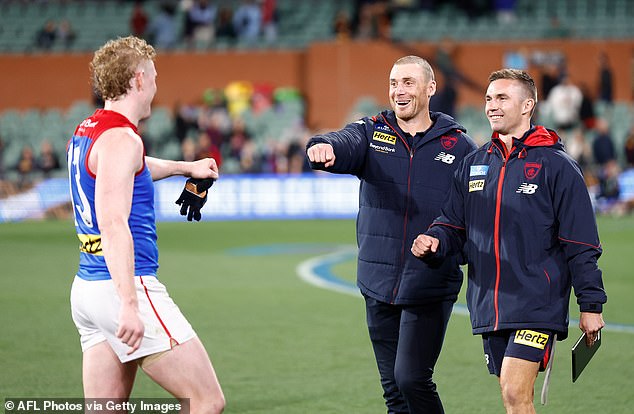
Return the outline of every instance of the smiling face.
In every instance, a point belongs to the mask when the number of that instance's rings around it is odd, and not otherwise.
[[[389,99],[397,118],[405,121],[409,121],[416,118],[422,113],[428,111],[430,97],[435,93],[436,85],[434,80],[429,79],[420,65],[415,63],[394,64],[390,74]]]
[[[485,99],[486,99],[485,112],[493,132],[497,132],[500,136],[505,137],[510,136],[518,138],[522,136],[524,132],[530,128],[530,119],[535,103],[533,99],[528,97],[528,93],[522,85],[520,81],[511,79],[498,79],[491,82],[488,87]]]

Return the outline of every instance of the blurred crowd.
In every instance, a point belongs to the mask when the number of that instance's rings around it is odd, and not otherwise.
[[[557,131],[565,146],[567,153],[576,160],[583,171],[588,186],[596,202],[598,212],[620,215],[634,210],[634,196],[622,198],[622,192],[632,193],[634,188],[622,188],[625,176],[634,176],[634,125],[631,125],[622,149],[617,147],[610,120],[614,120],[614,76],[607,54],[600,53],[597,64],[597,83],[594,87],[577,81],[569,74],[564,57],[558,55],[544,56],[531,63],[541,72],[541,89],[540,94],[542,101],[538,105],[538,116],[539,122]]]
[[[120,0],[134,5],[128,18],[130,34],[144,38],[162,51],[181,47],[203,49],[222,44],[230,47],[236,44],[247,45],[262,41],[266,44],[274,44],[278,38],[278,26],[282,17],[276,0],[242,0],[228,1],[204,0],[154,0],[151,13],[147,2],[143,0]],[[516,0],[352,0],[350,4],[342,3],[332,22],[332,33],[337,39],[353,38],[362,40],[369,39],[391,39],[392,20],[395,13],[402,10],[413,11],[419,10],[436,11],[444,7],[451,7],[465,14],[471,19],[495,15],[500,23],[509,24],[516,20]],[[66,18],[60,21],[48,20],[36,34],[34,45],[39,50],[49,50],[58,44],[62,50],[71,48],[78,35]],[[552,22],[552,37],[567,37],[572,33],[555,17]],[[158,4],[158,12],[153,12]]]
[[[304,103],[298,91],[234,81],[222,89],[204,91],[199,102],[180,103],[172,110],[173,134],[178,143],[180,158],[188,160],[209,156],[216,157],[224,173],[296,173],[308,171],[304,155],[304,145],[311,133],[304,124]],[[560,134],[568,153],[577,160],[597,201],[597,210],[611,213],[619,213],[631,210],[634,202],[622,201],[619,176],[634,174],[634,126],[628,131],[624,147],[620,147],[622,135],[615,139],[613,133],[614,80],[608,56],[602,53],[597,63],[597,85],[582,84],[572,77],[562,56],[519,50],[507,52],[503,66],[528,70],[540,83],[538,122],[554,129]],[[276,41],[281,17],[276,0],[238,0],[232,2],[209,0],[162,0],[158,13],[148,13],[148,2],[135,1],[128,21],[130,33],[148,40],[159,49],[209,47],[221,43],[229,44]],[[351,7],[342,6],[332,22],[332,33],[336,39],[391,39],[392,17],[402,9],[434,11],[449,5],[472,19],[494,15],[501,24],[512,24],[516,19],[517,0],[448,0],[354,0]],[[434,55],[427,57],[441,75],[440,88],[431,103],[432,108],[460,118],[455,107],[460,84],[480,91],[482,86],[462,74],[455,64],[459,50],[458,44],[448,37],[439,42]],[[4,145],[0,136],[0,182],[8,170],[18,172],[18,188],[28,187],[35,177],[47,176],[59,170],[59,156],[45,139],[38,151],[26,144],[16,165],[4,165],[2,154]],[[35,46],[43,51],[58,47],[70,49],[78,35],[67,20],[48,20],[36,36]],[[153,132],[141,125],[140,129],[146,140],[148,154],[161,156],[160,148],[166,143],[149,135]],[[573,35],[564,23],[554,16],[550,23],[550,37],[561,38]]]
[[[216,159],[222,173],[299,173],[309,171],[305,159],[304,148],[310,134],[304,123],[304,100],[296,89],[283,87],[277,88],[264,84],[253,84],[247,81],[237,81],[229,84],[223,89],[209,89],[204,92],[200,103],[179,103],[173,111],[173,134],[179,143],[181,159],[189,161],[206,157],[212,157]]]

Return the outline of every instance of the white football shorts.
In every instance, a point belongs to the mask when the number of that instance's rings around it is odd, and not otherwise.
[[[117,355],[122,363],[126,362],[171,349],[173,345],[183,343],[196,336],[195,332],[178,307],[168,294],[164,285],[155,276],[140,276],[134,277],[138,299],[140,316],[145,326],[145,332],[140,347],[134,353],[127,355],[129,347],[116,337],[120,304],[120,300],[112,280],[88,281],[75,276],[71,290],[71,308],[73,320],[79,332],[83,352],[97,344],[106,340]]]

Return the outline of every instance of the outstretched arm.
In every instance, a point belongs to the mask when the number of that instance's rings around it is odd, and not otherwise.
[[[207,178],[217,179],[219,175],[216,161],[212,158],[206,158],[192,162],[167,160],[146,156],[145,161],[154,181],[160,180],[175,175],[180,175],[188,177],[204,179]]]

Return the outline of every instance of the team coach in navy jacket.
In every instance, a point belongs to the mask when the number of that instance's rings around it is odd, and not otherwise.
[[[312,137],[307,146],[307,154],[312,168],[337,173],[354,174],[360,179],[360,193],[357,234],[359,248],[357,282],[366,302],[367,323],[380,374],[388,413],[443,413],[442,405],[432,378],[433,369],[440,352],[450,314],[462,282],[462,274],[459,268],[460,256],[456,255],[431,263],[426,263],[413,256],[409,250],[414,238],[431,224],[448,192],[453,174],[460,161],[476,147],[463,128],[446,114],[429,112],[429,101],[436,89],[432,68],[423,58],[408,56],[397,60],[389,75],[389,99],[393,109],[349,124],[342,130]]]
[[[533,401],[534,383],[539,370],[543,370],[550,357],[554,338],[564,339],[568,333],[570,287],[575,290],[580,311],[580,328],[587,334],[588,342],[592,344],[603,325],[602,306],[607,300],[597,262],[601,250],[592,205],[579,166],[565,152],[557,134],[541,126],[531,126],[530,120],[538,99],[533,79],[524,71],[504,69],[491,74],[486,95],[486,113],[493,131],[492,140],[463,160],[456,173],[449,198],[440,216],[426,233],[418,237],[412,247],[413,254],[423,257],[431,253],[440,256],[465,248],[469,267],[467,298],[474,334],[482,334],[486,359],[490,373],[500,377],[503,401],[508,413],[534,413]]]

